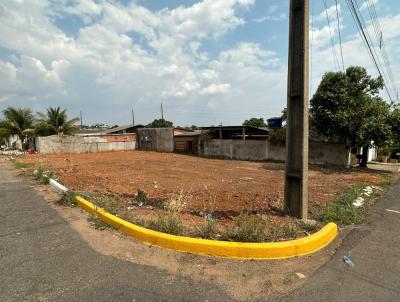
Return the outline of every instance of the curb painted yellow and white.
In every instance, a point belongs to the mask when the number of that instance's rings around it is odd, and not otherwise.
[[[328,245],[337,236],[338,230],[337,225],[333,223],[329,223],[319,231],[307,237],[290,241],[263,243],[253,243],[231,242],[203,239],[172,235],[151,230],[135,225],[107,212],[81,197],[76,195],[77,204],[83,209],[92,215],[96,215],[106,223],[137,239],[150,244],[179,251],[202,255],[215,256],[228,258],[251,259],[281,259],[305,255],[313,253]]]

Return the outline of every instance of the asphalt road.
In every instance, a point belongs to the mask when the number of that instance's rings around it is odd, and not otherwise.
[[[314,301],[336,301],[367,302],[400,301],[400,182],[398,182],[377,202],[371,210],[371,219],[372,223],[355,229],[346,237],[341,247],[332,259],[318,270],[307,282],[305,286],[294,292],[283,301],[309,302]],[[355,266],[351,268],[343,264],[343,255],[349,255]],[[386,211],[393,210],[398,212]]]
[[[233,301],[212,284],[202,283],[195,283],[190,279],[174,276],[153,267],[140,265],[120,260],[110,256],[101,255],[92,249],[33,189],[20,178],[14,177],[7,165],[0,161],[0,301],[108,301]]]

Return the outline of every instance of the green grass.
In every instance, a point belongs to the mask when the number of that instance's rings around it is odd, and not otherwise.
[[[176,214],[171,212],[161,214],[159,214],[157,218],[157,219],[149,221],[148,225],[146,226],[149,228],[157,231],[174,235],[183,235],[184,231],[183,224],[182,222]]]
[[[267,237],[268,241],[278,241],[297,238],[298,233],[297,232],[297,225],[293,222],[289,221],[285,221],[275,222],[269,221],[267,231]]]
[[[67,192],[67,193],[63,195],[61,199],[59,201],[60,204],[64,206],[71,207],[75,207],[76,205],[76,201],[75,196],[76,198],[76,193],[72,192]]]
[[[212,218],[206,218],[204,223],[199,226],[195,227],[194,233],[194,237],[198,237],[206,239],[210,239],[214,238],[217,234],[218,230],[218,224],[216,220]]]
[[[308,233],[312,233],[316,231],[318,229],[318,225],[317,223],[313,223],[302,221],[301,222],[300,220],[299,225],[302,229]]]
[[[121,208],[117,199],[116,201],[115,198],[107,196],[98,196],[96,197],[92,197],[91,202],[95,204],[97,206],[101,208],[114,215],[117,215]]]
[[[262,217],[254,215],[250,215],[247,213],[242,213],[237,217],[235,219],[235,225],[232,227],[227,229],[223,235],[222,233],[221,239],[227,241],[250,242],[263,242],[265,239],[265,235],[266,221]]]
[[[20,162],[16,162],[14,163],[16,168],[19,169],[27,169],[32,167],[34,165],[31,163]]]
[[[391,185],[392,185],[393,181],[394,178],[392,173],[382,173],[381,176],[381,183],[380,181],[379,186],[385,188]]]
[[[96,229],[100,230],[104,230],[108,228],[113,228],[111,227],[113,226],[109,225],[103,221],[95,214],[96,215],[91,215],[88,217],[88,221],[90,225]]]
[[[322,206],[321,211],[320,217],[321,221],[325,223],[332,222],[338,223],[343,225],[360,224],[364,222],[366,218],[367,214],[367,208],[380,194],[377,190],[373,190],[373,193],[369,196],[363,195],[362,192],[365,187],[369,185],[365,184],[359,184],[349,188],[345,191],[334,198],[334,200]],[[364,198],[364,204],[358,208],[353,205],[354,200],[358,197]]]
[[[50,180],[54,175],[53,173],[45,169],[47,168],[43,167],[45,166],[39,165],[34,172],[34,176],[39,183],[44,184],[48,184]]]

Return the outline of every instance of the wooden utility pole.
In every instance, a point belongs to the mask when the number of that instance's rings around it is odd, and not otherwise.
[[[285,192],[285,209],[290,215],[307,220],[308,204],[308,124],[309,120],[308,107],[309,55],[309,0],[290,0],[290,7],[289,44],[288,75],[288,86],[287,107],[288,111],[287,126],[286,151]]]

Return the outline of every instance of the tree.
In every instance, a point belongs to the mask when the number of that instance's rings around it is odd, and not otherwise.
[[[10,133],[9,134],[9,130],[6,127],[6,122],[0,120],[0,145],[4,145],[3,144],[7,138],[8,138]]]
[[[254,118],[254,117],[247,120],[246,119],[243,123],[244,126],[249,126],[261,128],[266,128],[267,126],[263,118]]]
[[[20,108],[8,107],[3,111],[4,119],[0,124],[1,131],[3,136],[14,135],[18,136],[22,144],[22,148],[27,148],[29,141],[29,137],[33,132],[33,124],[34,118],[31,110],[27,108]]]
[[[310,103],[311,126],[318,135],[327,140],[338,140],[346,144],[347,147],[363,147],[363,155],[362,166],[366,167],[368,153],[368,149],[372,143],[378,147],[385,144],[390,138],[391,134],[391,126],[389,122],[390,112],[391,105],[384,101],[379,96],[379,92],[383,87],[384,83],[382,77],[374,78],[368,75],[365,68],[358,66],[348,67],[345,72],[329,72],[324,75],[318,88]]]
[[[72,134],[78,129],[74,124],[80,120],[79,118],[75,118],[68,120],[66,110],[67,109],[61,110],[60,107],[55,108],[49,107],[51,108],[46,109],[46,114],[41,113],[37,113],[38,117],[39,117],[35,125],[35,127],[37,134],[45,136],[48,135],[52,135],[56,134],[61,133],[68,135]]]
[[[285,145],[286,143],[286,133],[287,129],[286,128],[286,123],[285,125],[278,129],[270,129],[269,131],[268,138],[271,143],[275,145]],[[287,108],[284,108],[281,113],[281,117],[283,122],[285,122],[287,119]]]
[[[147,125],[146,127],[151,128],[169,128],[173,127],[173,123],[170,121],[160,118],[161,119],[156,119]]]

